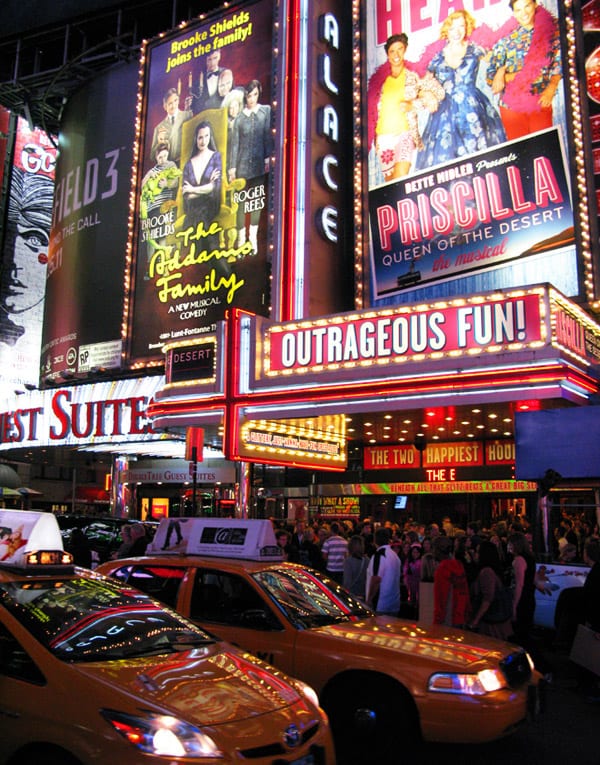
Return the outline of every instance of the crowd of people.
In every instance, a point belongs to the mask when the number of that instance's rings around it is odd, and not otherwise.
[[[528,650],[543,670],[544,660],[537,649],[534,637],[535,589],[544,589],[544,581],[536,572],[536,565],[532,550],[532,530],[527,518],[521,517],[484,527],[478,522],[469,522],[464,530],[455,526],[448,516],[440,523],[425,524],[409,521],[402,525],[394,523],[376,524],[368,517],[359,523],[350,520],[308,523],[303,520],[297,521],[294,528],[275,522],[277,540],[287,560],[304,563],[323,572],[361,599],[377,613],[403,616],[476,631],[494,637],[515,642]],[[600,559],[600,539],[598,526],[581,517],[564,514],[555,531],[557,560],[568,544],[576,549],[575,559],[592,566]],[[598,623],[600,599],[587,598],[590,605],[583,618],[590,623]]]

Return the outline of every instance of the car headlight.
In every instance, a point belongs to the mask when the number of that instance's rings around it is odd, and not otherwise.
[[[319,698],[315,690],[309,685],[300,680],[294,679],[293,684],[296,689],[312,704],[316,707],[320,706]]]
[[[496,691],[506,686],[505,678],[499,670],[487,669],[474,674],[458,673],[436,673],[429,678],[428,690],[433,692],[457,694],[478,696]]]
[[[175,757],[206,757],[219,758],[223,756],[213,740],[194,726],[190,724],[171,716],[148,713],[141,716],[135,716],[111,710],[100,710],[105,719],[112,724],[114,728],[134,746],[144,753]]]

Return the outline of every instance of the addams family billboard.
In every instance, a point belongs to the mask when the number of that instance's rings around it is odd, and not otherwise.
[[[132,363],[162,361],[162,346],[177,339],[189,339],[214,330],[216,322],[223,319],[228,308],[239,307],[265,316],[269,309],[269,230],[274,121],[273,104],[274,32],[274,0],[258,0],[196,22],[148,44],[145,53],[138,178],[132,266],[133,288],[128,318],[130,329],[129,357]]]
[[[575,220],[570,182],[564,67],[560,36],[558,0],[469,0],[457,3],[368,0],[365,51],[367,77],[365,121],[368,149],[371,303],[380,306],[521,286],[546,279],[570,297],[582,292],[575,245]]]

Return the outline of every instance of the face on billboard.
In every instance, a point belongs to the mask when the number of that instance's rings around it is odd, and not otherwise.
[[[134,287],[131,314],[130,361],[149,361],[162,359],[161,347],[171,341],[212,332],[227,310],[236,307],[264,315],[268,313],[271,265],[269,219],[272,195],[271,162],[274,149],[274,113],[272,109],[273,27],[276,4],[271,0],[256,0],[196,23],[148,45],[143,87],[147,115],[140,132],[140,166],[133,266]],[[166,161],[158,162],[157,149],[167,150]]]
[[[14,166],[9,198],[9,216],[5,246],[7,268],[2,279],[0,298],[1,317],[0,328],[0,342],[12,345],[28,330],[40,332],[45,285],[48,246],[54,183],[45,175],[29,173]]]
[[[7,297],[5,303],[9,312],[16,314],[22,313],[39,304],[40,300],[39,295],[43,293],[45,281],[45,268],[47,261],[48,232],[40,228],[18,225],[15,241],[13,264]]]
[[[367,0],[367,46],[363,46],[367,72],[365,107],[369,196],[371,305],[386,305],[532,284],[549,279],[568,296],[580,294],[570,177],[563,60],[560,39],[558,0],[483,0],[465,3],[457,11],[436,0],[415,5],[404,0]],[[402,59],[395,54],[404,47]]]

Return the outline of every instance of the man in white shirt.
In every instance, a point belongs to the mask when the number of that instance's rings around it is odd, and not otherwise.
[[[375,533],[375,543],[378,547],[370,560],[367,572],[366,588],[368,605],[378,614],[398,616],[400,609],[400,594],[401,562],[397,554],[390,546],[390,530],[386,528],[378,528]]]

